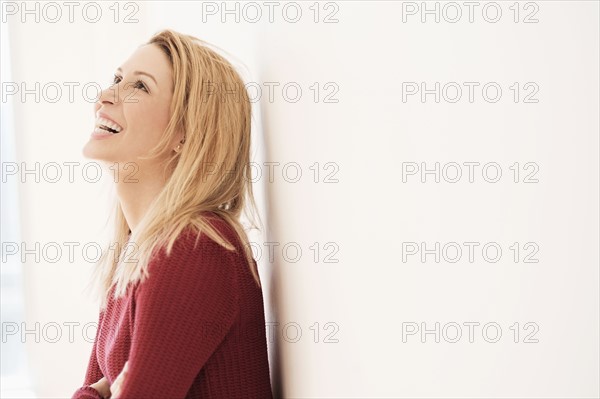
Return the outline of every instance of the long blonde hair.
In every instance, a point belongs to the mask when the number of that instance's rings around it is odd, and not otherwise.
[[[92,283],[97,284],[102,310],[106,307],[109,292],[115,284],[114,299],[124,295],[129,284],[141,281],[148,276],[148,265],[154,255],[165,248],[168,256],[176,239],[184,229],[190,227],[199,234],[204,233],[228,250],[236,250],[233,245],[218,234],[208,221],[206,212],[220,217],[233,227],[241,243],[248,266],[258,286],[260,282],[245,229],[240,220],[243,211],[247,215],[246,205],[248,201],[257,210],[249,177],[251,138],[251,103],[242,79],[231,63],[210,47],[208,43],[195,37],[166,29],[155,34],[146,44],[156,45],[168,56],[173,72],[173,95],[170,120],[160,141],[147,157],[151,157],[163,152],[178,132],[183,132],[185,139],[181,151],[172,154],[165,165],[170,175],[163,189],[153,202],[131,238],[135,245],[135,263],[123,263],[130,232],[119,202],[115,200],[114,213],[114,233],[111,245],[119,251],[116,257],[108,250],[104,251],[96,267]]]

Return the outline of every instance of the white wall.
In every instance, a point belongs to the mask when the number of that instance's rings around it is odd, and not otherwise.
[[[303,17],[297,24],[285,21],[278,6],[272,23],[265,22],[267,9],[262,2],[263,24],[204,14],[202,4],[189,2],[141,2],[137,24],[43,24],[9,22],[15,47],[13,71],[15,81],[108,81],[113,68],[156,30],[167,27],[198,36],[232,53],[248,67],[247,78],[266,88],[263,82],[297,83],[304,93],[298,102],[285,101],[279,89],[271,103],[265,90],[256,107],[257,161],[279,162],[273,182],[259,181],[268,228],[261,240],[280,243],[271,263],[265,249],[260,260],[269,322],[278,322],[276,339],[270,345],[273,382],[277,397],[598,397],[598,180],[598,2],[536,2],[527,8],[520,2],[519,23],[513,22],[512,3],[498,3],[503,15],[499,23],[486,22],[477,7],[473,23],[426,20],[402,13],[413,5],[406,2],[351,2],[319,3],[320,20],[332,11],[338,23],[313,23],[312,2],[300,3]],[[27,184],[21,190],[24,241],[95,241],[103,226],[102,202],[108,192],[103,184]],[[17,103],[18,155],[25,161],[78,160],[92,120],[91,105],[83,102],[53,104]],[[96,305],[81,292],[92,265],[29,263],[22,265],[26,278],[28,321],[96,321]],[[65,397],[82,381],[91,345],[79,336],[73,343],[28,343],[39,397]],[[499,163],[503,177],[498,183],[486,183],[478,169],[474,181],[421,183],[417,175],[402,181],[402,162],[457,163]],[[402,101],[402,82],[433,83],[463,82],[497,82],[504,92],[497,103],[484,101],[478,89],[473,103],[464,97],[456,103],[412,97]],[[430,254],[423,264],[416,255],[402,261],[404,242],[449,243],[478,242],[475,261],[434,262]],[[438,344],[429,334],[422,343],[419,335],[403,337],[403,326],[410,322],[449,327]],[[504,254],[495,264],[482,259],[480,248],[487,242],[497,242]],[[497,322],[503,333],[498,343],[488,343],[481,334],[481,325]],[[299,164],[303,177],[294,184],[281,177],[282,165]],[[280,252],[285,245],[302,248],[302,256],[294,264]],[[538,183],[523,183],[526,162],[536,163]],[[526,82],[537,84],[536,103],[523,103]],[[527,241],[537,244],[536,263],[523,263]],[[535,323],[537,343],[524,343],[527,322]],[[463,336],[457,344],[448,342],[454,334],[451,322],[462,327]],[[336,84],[335,103],[324,102],[330,81]],[[480,323],[471,344],[464,322]],[[516,104],[512,98],[512,83],[519,82],[521,97]],[[512,182],[514,162],[520,162],[520,183]],[[520,243],[520,262],[513,262],[512,243]],[[522,19],[534,11],[539,23],[522,23]],[[313,98],[315,81],[322,95],[317,103]],[[519,322],[518,343],[510,327]],[[295,327],[300,327],[303,335],[294,343]],[[326,263],[323,258],[331,253],[338,263]],[[324,183],[331,172],[338,183]],[[65,122],[65,129],[47,128]],[[313,172],[319,162],[317,183]]]

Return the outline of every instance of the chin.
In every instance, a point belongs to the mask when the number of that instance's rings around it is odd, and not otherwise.
[[[98,140],[90,139],[84,146],[82,149],[82,154],[85,158],[99,161],[108,162],[113,162],[114,152],[110,145],[105,145],[109,143],[102,143],[102,140]]]

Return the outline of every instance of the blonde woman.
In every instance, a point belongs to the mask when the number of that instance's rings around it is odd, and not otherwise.
[[[86,157],[111,164],[116,180],[114,248],[119,248],[116,255],[104,252],[94,277],[101,295],[99,323],[83,386],[74,393],[73,398],[165,399],[172,398],[271,398],[262,291],[257,269],[240,216],[248,202],[256,208],[249,179],[251,106],[243,81],[229,62],[200,39],[164,29],[139,48],[116,71],[113,85],[102,92],[95,106],[96,126],[83,151]]]

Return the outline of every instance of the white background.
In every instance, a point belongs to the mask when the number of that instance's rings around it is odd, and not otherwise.
[[[328,3],[298,2],[303,17],[294,24],[285,19],[280,2],[270,23],[266,4],[258,2],[263,18],[253,24],[246,3],[237,3],[240,19],[222,13],[223,2],[213,2],[219,13],[208,15],[205,2],[156,2],[140,2],[135,24],[121,21],[132,9],[121,4],[119,22],[114,24],[110,3],[100,3],[105,16],[97,23],[86,22],[79,10],[70,24],[66,12],[58,23],[35,22],[33,15],[5,15],[10,31],[12,82],[36,83],[93,82],[108,85],[116,68],[141,44],[163,27],[197,36],[226,50],[236,58],[247,81],[257,82],[265,90],[255,105],[255,162],[280,162],[272,183],[264,177],[255,185],[267,229],[258,240],[279,242],[273,262],[268,259],[266,245],[259,261],[268,322],[279,323],[269,347],[275,396],[290,398],[361,397],[599,397],[598,194],[599,170],[599,2],[592,1],[495,2],[502,12],[499,22],[487,22],[481,10],[488,2],[478,2],[471,23],[464,2],[458,2],[463,18],[452,24],[453,10],[443,2],[341,1]],[[23,242],[99,242],[107,216],[110,178],[94,185],[81,180],[37,183],[29,176],[18,188]],[[80,153],[93,128],[93,107],[76,88],[74,101],[68,101],[66,89],[58,102],[13,96],[16,154],[18,162],[87,162]],[[24,280],[25,320],[29,329],[36,323],[96,322],[98,305],[83,291],[93,265],[85,262],[36,262],[31,259],[21,264]],[[79,329],[70,343],[66,326],[58,343],[25,336],[33,388],[39,397],[69,397],[82,384],[91,348]],[[406,242],[426,243],[427,249],[453,242],[460,244],[464,255],[457,263],[414,255],[402,261]],[[403,178],[403,166],[410,162],[429,167],[461,164],[463,177],[457,183],[418,174]],[[456,104],[447,100],[453,91],[436,103],[433,94],[403,97],[405,82],[425,83],[428,90],[455,81],[464,91]],[[504,252],[495,264],[483,259],[481,249],[485,243],[497,243]],[[438,343],[434,334],[402,336],[408,322],[432,330],[440,322]],[[295,184],[282,177],[282,165],[295,162],[301,166],[302,178]],[[485,181],[481,165],[497,162],[503,175],[496,184]],[[303,251],[299,262],[287,262],[280,249],[287,243],[297,243]],[[497,83],[503,91],[497,103],[484,100],[481,87],[489,82]],[[291,81],[303,88],[298,102],[287,101],[280,88]],[[441,11],[439,23],[433,15],[406,15],[411,6],[435,8]],[[496,330],[481,331],[486,322],[501,327],[500,341],[490,344]],[[529,241],[538,248],[532,264],[523,262]],[[327,82],[336,85],[335,102],[324,102]],[[536,164],[535,183],[524,183],[528,163]],[[479,162],[473,182],[469,182],[465,162]],[[264,82],[280,83],[271,103]],[[474,262],[469,263],[466,242],[477,242]],[[295,329],[281,329],[287,322],[302,328],[302,336],[294,343]],[[480,323],[470,343],[465,322]],[[466,82],[479,83],[469,103]],[[462,337],[455,343],[450,342],[456,333],[453,322],[462,327]],[[518,242],[520,259],[515,263],[511,246]],[[316,82],[321,91],[317,103],[310,87]],[[323,262],[335,247],[337,263]],[[514,183],[514,163],[519,162],[519,181]],[[521,93],[518,102],[513,101],[515,81]],[[539,22],[526,24],[522,19],[529,14]],[[534,102],[523,101],[535,86]],[[324,183],[332,171],[337,182]],[[320,172],[315,183],[314,166],[316,161]],[[319,246],[318,262],[311,246]],[[336,23],[322,21],[329,13]],[[514,7],[521,11],[515,23]],[[515,342],[514,323],[520,334]],[[321,11],[315,24],[315,7]],[[487,19],[496,15],[489,7]]]

